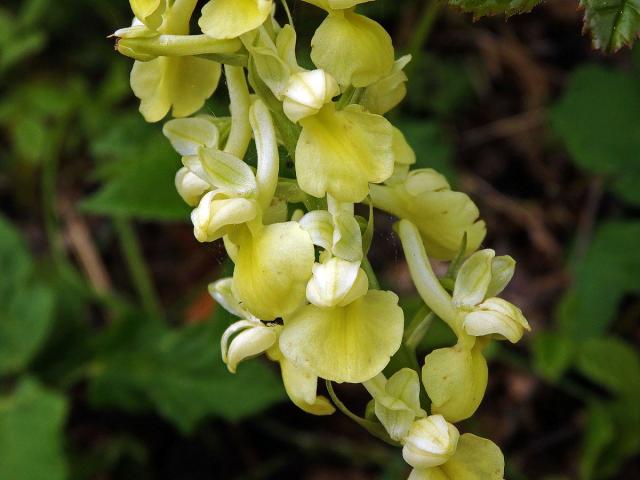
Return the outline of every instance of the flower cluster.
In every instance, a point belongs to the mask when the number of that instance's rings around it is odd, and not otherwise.
[[[517,342],[529,325],[518,308],[497,297],[512,277],[515,262],[509,257],[496,257],[492,250],[477,251],[486,233],[475,204],[463,193],[452,191],[444,177],[431,169],[411,169],[417,158],[401,132],[384,117],[406,94],[404,67],[412,60],[407,56],[396,59],[391,39],[382,26],[355,11],[358,4],[371,0],[303,0],[327,12],[311,41],[310,58],[300,63],[296,49],[297,35],[285,0],[281,1],[288,23],[278,24],[274,0],[209,0],[196,19],[202,34],[189,33],[197,0],[129,0],[135,17],[131,26],[115,32],[118,52],[135,59],[130,83],[146,120],[154,123],[172,114],[162,130],[183,160],[174,184],[192,211],[194,235],[200,243],[222,239],[234,266],[233,276],[216,281],[209,287],[213,299],[239,319],[228,328],[221,339],[223,361],[233,373],[241,361],[262,354],[280,365],[284,386],[293,403],[310,414],[332,415],[335,404],[318,393],[318,381],[362,383],[373,398],[373,417],[363,422],[392,443],[403,445],[403,457],[413,468],[412,479],[503,479],[503,460],[499,449],[491,442],[469,434],[460,435],[453,423],[470,417],[479,406],[487,384],[487,366],[482,350],[492,338]],[[406,329],[397,294],[380,288],[366,256],[374,229],[373,206],[398,217],[397,230],[416,286],[425,304],[421,316]],[[455,346],[427,354],[421,374],[431,416],[424,410],[417,370],[403,367],[387,379],[382,372],[401,348],[410,350],[435,316],[447,323],[459,339]],[[230,117],[217,117],[198,113],[218,87],[223,71],[228,91]],[[435,276],[427,256],[451,262],[450,285]],[[356,203],[370,207],[368,220],[356,214]],[[253,141],[258,162],[249,162],[247,152]],[[295,166],[295,175],[286,175],[287,160]]]

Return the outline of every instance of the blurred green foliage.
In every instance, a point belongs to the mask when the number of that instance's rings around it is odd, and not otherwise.
[[[188,211],[172,187],[179,161],[157,126],[145,124],[138,114],[128,84],[129,60],[114,55],[106,34],[130,21],[127,2],[62,0],[53,8],[44,0],[7,1],[0,10],[0,181],[11,186],[11,198],[3,197],[3,213],[0,217],[0,480],[90,479],[105,474],[113,478],[151,478],[149,452],[133,432],[117,431],[97,446],[79,445],[69,432],[70,414],[120,411],[134,418],[154,412],[188,437],[214,417],[230,422],[261,414],[286,398],[276,371],[260,361],[243,364],[236,376],[227,373],[220,359],[219,337],[231,319],[219,310],[207,321],[186,327],[175,305],[155,316],[143,297],[154,294],[148,274],[136,256],[136,239],[121,235],[134,220],[188,222]],[[575,251],[568,262],[574,281],[558,306],[554,326],[534,333],[525,367],[559,389],[578,398],[587,418],[581,438],[580,479],[613,479],[625,460],[640,453],[640,358],[626,335],[629,326],[618,315],[623,301],[640,290],[639,224],[620,215],[597,226],[587,251]],[[594,65],[581,66],[573,73],[564,92],[550,110],[549,125],[580,171],[600,177],[623,205],[640,205],[637,184],[640,180],[640,90],[638,61],[635,72]],[[419,167],[435,167],[457,183],[455,136],[450,133],[452,124],[477,98],[477,84],[482,82],[477,58],[426,54],[415,57],[406,108],[393,114],[417,154]],[[139,297],[120,291],[104,293],[92,286],[65,252],[58,209],[59,191],[68,187],[81,213],[104,217],[105,228],[94,233],[102,246],[109,235],[120,236]],[[609,10],[595,2],[584,2],[591,25],[601,48],[613,50],[629,41],[640,20],[633,16],[633,2],[620,2],[620,29],[613,29]],[[451,4],[479,13],[529,9],[536,1],[456,1]],[[380,0],[366,7],[389,23],[395,21],[398,2]],[[452,337],[444,325],[437,321],[425,340],[430,348],[448,344]],[[404,463],[385,459],[381,479],[397,479],[406,473]],[[203,291],[203,285],[177,285],[186,290]],[[301,444],[314,444],[308,437],[302,437]],[[405,306],[409,314],[413,309],[410,298]],[[95,309],[107,313],[96,320]]]

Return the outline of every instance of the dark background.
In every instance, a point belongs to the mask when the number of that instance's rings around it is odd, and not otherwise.
[[[274,366],[262,359],[242,364],[237,378],[227,373],[219,357],[219,337],[230,319],[206,294],[206,284],[229,271],[221,244],[197,244],[188,223],[188,211],[172,188],[179,162],[157,125],[145,125],[127,81],[132,61],[117,54],[107,34],[130,23],[129,3],[123,0],[3,0],[0,10],[0,424],[0,480],[77,479],[403,479],[409,473],[399,453],[375,440],[340,413],[322,419],[308,416],[286,401]],[[534,329],[518,346],[500,344],[491,350],[489,390],[477,414],[459,427],[493,439],[505,452],[508,479],[640,479],[640,360],[638,356],[640,305],[640,221],[640,48],[605,54],[592,50],[588,36],[582,36],[582,13],[572,0],[548,2],[521,16],[479,19],[441,6],[430,30],[428,7],[420,0],[379,0],[361,8],[389,29],[399,53],[412,52],[408,99],[390,115],[416,150],[419,166],[437,168],[478,203],[489,232],[484,245],[518,260],[517,274],[504,296],[521,307]],[[417,301],[388,216],[378,214],[371,259],[385,286],[402,294],[408,318]],[[302,55],[323,14],[317,8],[291,1]],[[343,386],[337,393],[354,411],[362,411],[367,396],[360,386]],[[452,342],[446,330],[437,324],[426,338],[421,352]],[[226,102],[222,88],[204,109],[224,115]]]

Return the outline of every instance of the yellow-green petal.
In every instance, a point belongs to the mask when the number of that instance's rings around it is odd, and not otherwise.
[[[295,222],[267,225],[253,236],[248,231],[239,238],[238,250],[233,278],[233,291],[244,307],[257,317],[266,320],[272,320],[292,313],[305,302],[306,285],[311,276],[315,257],[313,244],[309,235]]]
[[[476,252],[466,259],[458,272],[455,282],[452,299],[454,306],[459,307],[472,307],[480,303],[484,300],[486,293],[492,277],[492,263],[495,256],[495,251],[490,249],[484,249]]]
[[[370,112],[382,115],[391,110],[401,102],[406,95],[407,90],[406,85],[408,78],[403,70],[406,65],[411,61],[411,55],[406,55],[397,59],[391,72],[380,80],[366,88],[359,102]]]
[[[312,46],[311,57],[316,66],[330,73],[340,85],[352,85],[356,87],[365,87],[374,83],[390,73],[394,64],[394,51],[390,37],[380,24],[368,18],[350,11],[346,11],[329,15],[317,30],[311,42]]]
[[[385,186],[371,185],[370,192],[374,206],[401,218],[409,220],[417,226],[423,239],[426,251],[432,257],[442,260],[451,260],[457,255],[465,233],[467,234],[467,254],[474,252],[479,246],[486,234],[486,225],[479,217],[479,209],[466,194],[450,190],[444,177],[430,169],[411,171],[404,183]]]
[[[148,122],[155,122],[161,120],[173,108],[173,117],[186,117],[198,111],[217,88],[221,73],[221,68],[218,63],[203,59],[192,57],[159,57],[148,62],[135,62],[131,74],[131,86],[136,96],[141,100],[140,111]]]
[[[435,350],[425,358],[425,364],[422,370],[422,379],[426,391],[432,401],[432,413],[442,415],[450,422],[457,422],[470,417],[480,405],[486,389],[488,378],[488,371],[486,362],[477,343],[470,349],[460,344],[450,348],[444,348]]]
[[[347,9],[355,6],[359,4],[374,1],[372,0],[302,0],[308,3],[312,4],[329,12],[333,10]]]
[[[156,30],[162,24],[162,15],[166,8],[166,0],[130,0],[130,5],[135,17],[150,28]]]
[[[321,416],[330,415],[334,413],[335,409],[326,397],[317,395],[317,383],[318,377],[309,371],[297,367],[293,364],[283,357],[280,363],[283,381],[287,394],[294,404],[304,411],[311,414]]]
[[[356,383],[366,381],[381,372],[388,363],[390,358],[400,347],[404,323],[402,310],[397,304],[398,298],[394,293],[386,291],[370,291],[364,296],[345,307],[323,308],[312,305],[304,306],[292,314],[284,317],[284,326],[280,338],[280,350],[294,364],[311,371],[318,376],[332,381]]]
[[[461,436],[456,452],[452,458],[445,464],[439,467],[446,475],[445,478],[453,480],[502,480],[504,477],[504,458],[502,453],[499,448],[494,443],[489,440],[468,433]]]
[[[211,0],[204,7],[198,23],[200,27],[205,34],[214,38],[221,39],[236,38],[243,34],[260,26],[268,17],[272,10],[273,0]]]
[[[348,202],[361,202],[369,193],[369,183],[381,183],[393,174],[394,158],[392,143],[392,125],[381,116],[367,113],[361,106],[351,105],[341,111],[337,111],[334,104],[328,104],[317,114],[299,121],[303,128],[296,149],[296,168],[297,178],[301,189],[313,196],[322,197],[329,193],[339,201]]]

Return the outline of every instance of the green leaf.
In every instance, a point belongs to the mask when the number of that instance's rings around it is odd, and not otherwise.
[[[0,478],[9,480],[65,480],[67,476],[66,462],[63,453],[63,441],[62,430],[66,415],[66,400],[58,394],[47,390],[31,379],[23,379],[12,395],[0,397],[0,456]]]
[[[90,387],[90,396],[94,404],[105,406],[115,406],[135,411],[151,405],[163,416],[171,421],[184,433],[191,432],[202,419],[211,415],[219,416],[233,421],[258,413],[284,398],[281,382],[277,376],[259,360],[243,363],[235,376],[228,372],[220,357],[220,337],[226,325],[219,321],[212,321],[192,326],[172,330],[156,323],[134,318],[117,325],[109,334],[101,354],[92,369],[94,374]]]
[[[12,373],[22,370],[34,357],[48,336],[53,319],[54,299],[52,292],[45,286],[35,286],[19,288],[5,310],[0,310],[0,373]]]
[[[613,421],[609,412],[602,404],[595,403],[589,406],[588,415],[587,426],[583,441],[583,450],[580,462],[580,478],[586,480],[592,479],[605,449],[615,439],[615,429]]]
[[[576,340],[596,337],[603,334],[614,317],[619,303],[625,294],[640,292],[640,250],[633,247],[640,236],[640,222],[611,222],[603,225],[598,229],[587,253],[574,268],[574,287],[564,297],[565,311],[559,321],[561,331],[569,337]]]
[[[630,46],[640,34],[640,0],[581,0],[580,5],[585,8],[585,26],[591,31],[595,48],[613,53],[624,46]]]
[[[141,155],[136,162],[126,164],[118,176],[107,182],[100,191],[82,202],[81,206],[82,210],[88,213],[112,216],[150,220],[170,220],[187,221],[189,217],[189,209],[179,196],[175,189],[174,182],[175,175],[180,166],[178,157],[169,149],[162,147],[151,148]],[[158,136],[157,142],[164,144],[165,140]]]
[[[533,361],[536,372],[542,377],[550,381],[554,382],[560,379],[564,373],[571,365],[574,355],[575,348],[573,342],[568,338],[560,334],[553,332],[540,332],[533,338]]]
[[[629,397],[618,399],[604,403],[598,402],[589,405],[586,431],[584,436],[582,457],[580,462],[581,478],[587,479],[591,478],[598,479],[618,478],[620,469],[627,459],[632,458],[640,452],[640,410],[638,406],[640,398]]]
[[[623,396],[631,396],[640,400],[640,356],[631,346],[619,339],[611,336],[589,339],[580,345],[576,365],[579,371],[591,380],[605,387],[615,394]]]
[[[638,157],[640,146],[640,82],[632,75],[593,65],[581,67],[574,72],[569,82],[565,93],[551,111],[551,126],[566,146],[577,165],[591,173],[603,175],[611,180],[613,190],[630,202],[640,205],[640,190],[636,187],[640,180],[640,164]]]
[[[397,126],[405,136],[408,143],[414,149],[417,159],[416,164],[411,168],[432,168],[443,174],[452,183],[456,183],[456,178],[455,171],[451,163],[453,155],[453,145],[450,138],[441,126],[437,122],[431,121],[422,121],[403,118],[398,121]]]
[[[0,214],[0,304],[6,304],[16,289],[27,281],[31,274],[33,269],[33,262],[23,240],[18,232],[9,221]]]
[[[49,289],[41,285],[30,285],[29,280],[33,271],[33,262],[19,233],[7,220],[0,215],[0,306],[0,373],[13,373],[21,370],[29,363],[38,351],[48,335],[53,317],[54,297]]]
[[[541,0],[449,0],[449,4],[464,11],[473,13],[475,18],[487,15],[491,15],[504,14],[508,16],[520,13],[528,12],[534,8]]]
[[[478,83],[483,84],[483,75],[473,63],[464,58],[438,56],[430,53],[423,52],[416,58],[412,59],[413,70],[407,85],[406,107],[412,112],[416,111],[421,114],[425,111],[435,113],[438,117],[452,118],[465,107],[474,102]]]

